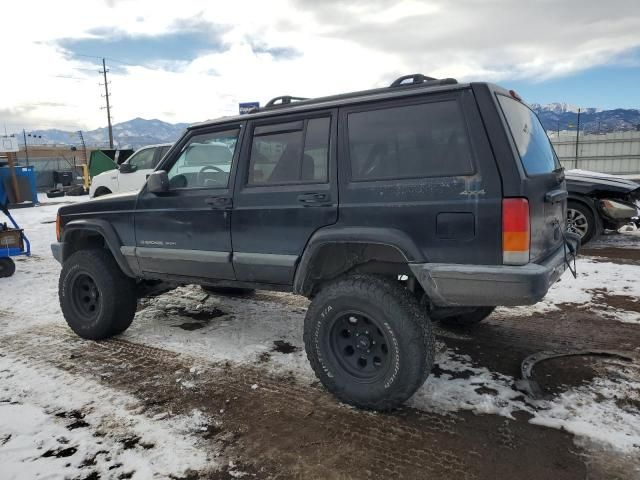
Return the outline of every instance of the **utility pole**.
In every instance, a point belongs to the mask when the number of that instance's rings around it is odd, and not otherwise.
[[[84,164],[87,165],[88,165],[87,158],[87,153],[86,146],[82,131],[80,129],[78,132],[79,136],[82,146],[83,152],[83,156]]]
[[[26,133],[24,129],[23,130],[23,136],[25,148],[26,164],[28,167],[29,165],[29,159],[28,150]]]
[[[558,119],[557,124],[557,137],[559,140],[560,134],[560,122]]]
[[[102,73],[104,77],[105,95],[102,96],[106,99],[106,105],[108,124],[109,141],[110,149],[113,149],[114,146],[113,141],[113,136],[111,119],[110,108],[110,103],[109,99],[110,95],[108,89],[107,72],[110,71],[106,69],[105,59],[103,57],[102,61],[103,65],[103,70],[99,72]]]
[[[579,142],[580,122],[580,116],[581,110],[582,109],[578,108],[577,117],[577,124],[576,139],[575,160],[575,168],[578,168],[578,154]]]

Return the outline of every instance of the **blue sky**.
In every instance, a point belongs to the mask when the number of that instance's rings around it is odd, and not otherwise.
[[[582,107],[596,107],[604,109],[625,108],[633,108],[640,109],[640,66],[628,66],[608,65],[590,69],[571,75],[539,82],[532,80],[524,81],[520,80],[514,81],[506,79],[501,82],[504,86],[517,91],[527,102],[545,104],[553,102],[563,102]]]

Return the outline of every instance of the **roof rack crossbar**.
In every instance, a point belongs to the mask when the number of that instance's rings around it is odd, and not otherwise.
[[[271,99],[265,106],[265,108],[280,105],[284,105],[289,104],[293,101],[301,101],[309,99],[304,97],[288,96],[281,96]]]
[[[458,81],[452,78],[438,79],[432,77],[426,76],[422,74],[417,73],[415,74],[406,75],[398,78],[392,82],[389,88],[394,88],[398,87],[426,83],[431,83],[439,85],[456,84]]]

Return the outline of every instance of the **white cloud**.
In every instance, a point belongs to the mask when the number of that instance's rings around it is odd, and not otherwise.
[[[0,125],[5,122],[9,129],[58,126],[66,129],[93,128],[106,124],[96,59],[69,55],[59,44],[65,39],[85,39],[106,28],[126,32],[132,36],[160,36],[195,22],[223,27],[217,32],[225,46],[221,51],[203,52],[194,59],[130,66],[109,61],[114,121],[122,121],[138,116],[190,122],[236,113],[238,101],[265,100],[283,94],[314,96],[384,85],[398,75],[420,71],[435,76],[500,81],[512,79],[542,79],[560,76],[613,61],[640,47],[640,11],[635,0],[579,0],[526,2],[503,0],[418,1],[348,0],[318,2],[314,0],[228,1],[184,0],[178,3],[143,0],[80,1],[52,2],[44,0],[25,2],[14,0],[3,4],[3,27],[0,31],[3,65],[11,69],[0,77]],[[79,51],[74,53],[103,56],[103,51]],[[128,56],[126,51],[108,54],[116,59]],[[273,55],[269,52],[296,52],[292,55]]]

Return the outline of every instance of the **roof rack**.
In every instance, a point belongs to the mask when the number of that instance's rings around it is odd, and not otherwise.
[[[271,99],[265,106],[265,108],[290,104],[293,101],[302,101],[310,99],[305,97],[285,96],[281,96]]]
[[[406,75],[398,78],[392,82],[389,88],[393,88],[403,86],[427,83],[435,85],[440,85],[457,84],[457,80],[452,78],[438,79],[431,77],[418,73],[414,74]],[[412,80],[408,83],[407,80]]]
[[[389,87],[378,88],[356,92],[341,94],[309,99],[310,98],[291,96],[281,96],[273,98],[263,108],[254,108],[247,113],[255,113],[269,109],[284,107],[294,102],[300,102],[304,105],[309,105],[322,102],[351,98],[385,92],[392,88],[430,87],[457,84],[457,80],[453,78],[438,79],[421,74],[416,73],[397,78]]]

